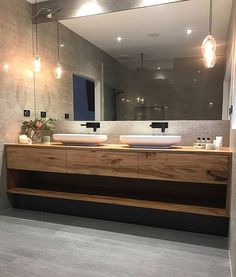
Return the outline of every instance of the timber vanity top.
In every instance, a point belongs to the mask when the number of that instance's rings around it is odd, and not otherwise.
[[[14,195],[23,195],[62,199],[134,207],[173,212],[187,213],[227,218],[229,213],[228,202],[231,156],[231,149],[225,148],[219,151],[207,150],[197,150],[192,147],[179,147],[168,149],[132,148],[121,145],[87,146],[69,146],[55,143],[50,145],[38,144],[30,145],[6,144],[7,176],[7,193]]]
[[[149,148],[129,147],[128,145],[116,144],[105,144],[98,146],[90,146],[86,145],[82,146],[78,145],[67,145],[59,143],[43,144],[32,144],[26,145],[22,144],[8,143],[9,144],[4,144],[8,147],[14,146],[15,147],[24,147],[39,148],[43,147],[44,148],[65,149],[78,149],[84,150],[82,149],[93,150],[105,150],[131,152],[154,152],[159,153],[157,152],[184,153],[191,153],[212,154],[217,154],[232,155],[232,150],[229,148],[223,148],[220,150],[215,150],[195,149],[194,147],[190,146],[178,146],[165,149],[161,148],[155,148],[147,147]]]

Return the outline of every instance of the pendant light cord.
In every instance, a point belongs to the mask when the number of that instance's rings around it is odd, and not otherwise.
[[[34,34],[33,29],[32,27],[32,32],[33,48],[33,55],[35,58],[35,51],[37,56],[38,54],[38,37],[37,30],[38,32],[37,25],[37,15],[35,21],[36,22],[35,27],[35,43],[34,40]],[[33,71],[33,86],[34,102],[34,117],[36,120],[37,116],[37,103],[36,86],[36,77],[34,69]],[[37,13],[37,1],[35,0],[35,16]],[[36,52],[35,50],[36,47]]]
[[[34,26],[32,22],[32,47],[33,57],[35,57],[35,46],[34,33]]]
[[[141,53],[141,71],[143,71],[144,61],[144,55],[145,54]]]
[[[36,15],[35,22],[36,20],[35,24],[36,38],[36,55],[38,55],[38,22],[37,17]],[[37,0],[35,0],[35,14],[37,14]]]
[[[213,10],[212,12],[213,8],[213,0],[210,0],[209,15],[209,34],[212,35],[212,23],[213,15],[212,17]]]
[[[57,44],[58,50],[57,48],[58,52],[58,64],[60,60],[60,44],[59,29],[59,22],[57,19]]]

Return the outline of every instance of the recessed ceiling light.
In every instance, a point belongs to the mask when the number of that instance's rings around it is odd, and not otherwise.
[[[190,35],[192,33],[192,29],[187,29],[187,35]]]
[[[65,46],[64,42],[61,42],[60,45],[60,47],[64,47]]]
[[[125,60],[123,61],[130,59],[131,57],[127,55],[120,55],[116,57],[120,60]]]
[[[92,0],[90,1],[83,1],[85,2],[79,9],[76,13],[76,15],[77,17],[82,16],[94,15],[97,14],[102,13],[103,10],[101,5],[96,1],[98,0]]]
[[[119,36],[116,38],[118,42],[121,42],[122,41],[122,37]]]
[[[159,65],[157,69],[160,70],[161,69]]]
[[[150,32],[152,33],[148,33],[145,35],[149,38],[156,38],[160,36],[160,34],[156,32]]]

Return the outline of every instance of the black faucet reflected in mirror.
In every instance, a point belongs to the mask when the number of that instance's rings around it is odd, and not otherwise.
[[[100,123],[98,122],[86,122],[85,124],[81,124],[81,126],[85,126],[87,128],[92,128],[95,133],[99,127],[100,129]]]
[[[162,133],[165,133],[165,129],[169,128],[168,127],[168,122],[152,122],[150,125],[151,128],[160,128]]]

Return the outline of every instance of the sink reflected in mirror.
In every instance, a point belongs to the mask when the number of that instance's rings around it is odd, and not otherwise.
[[[179,145],[181,142],[181,136],[175,135],[121,135],[120,138],[120,142],[124,144],[127,144],[132,147],[159,148],[169,148],[172,146]]]
[[[91,134],[54,134],[53,137],[54,141],[63,143],[64,144],[86,145],[99,145],[107,141],[107,135]]]

